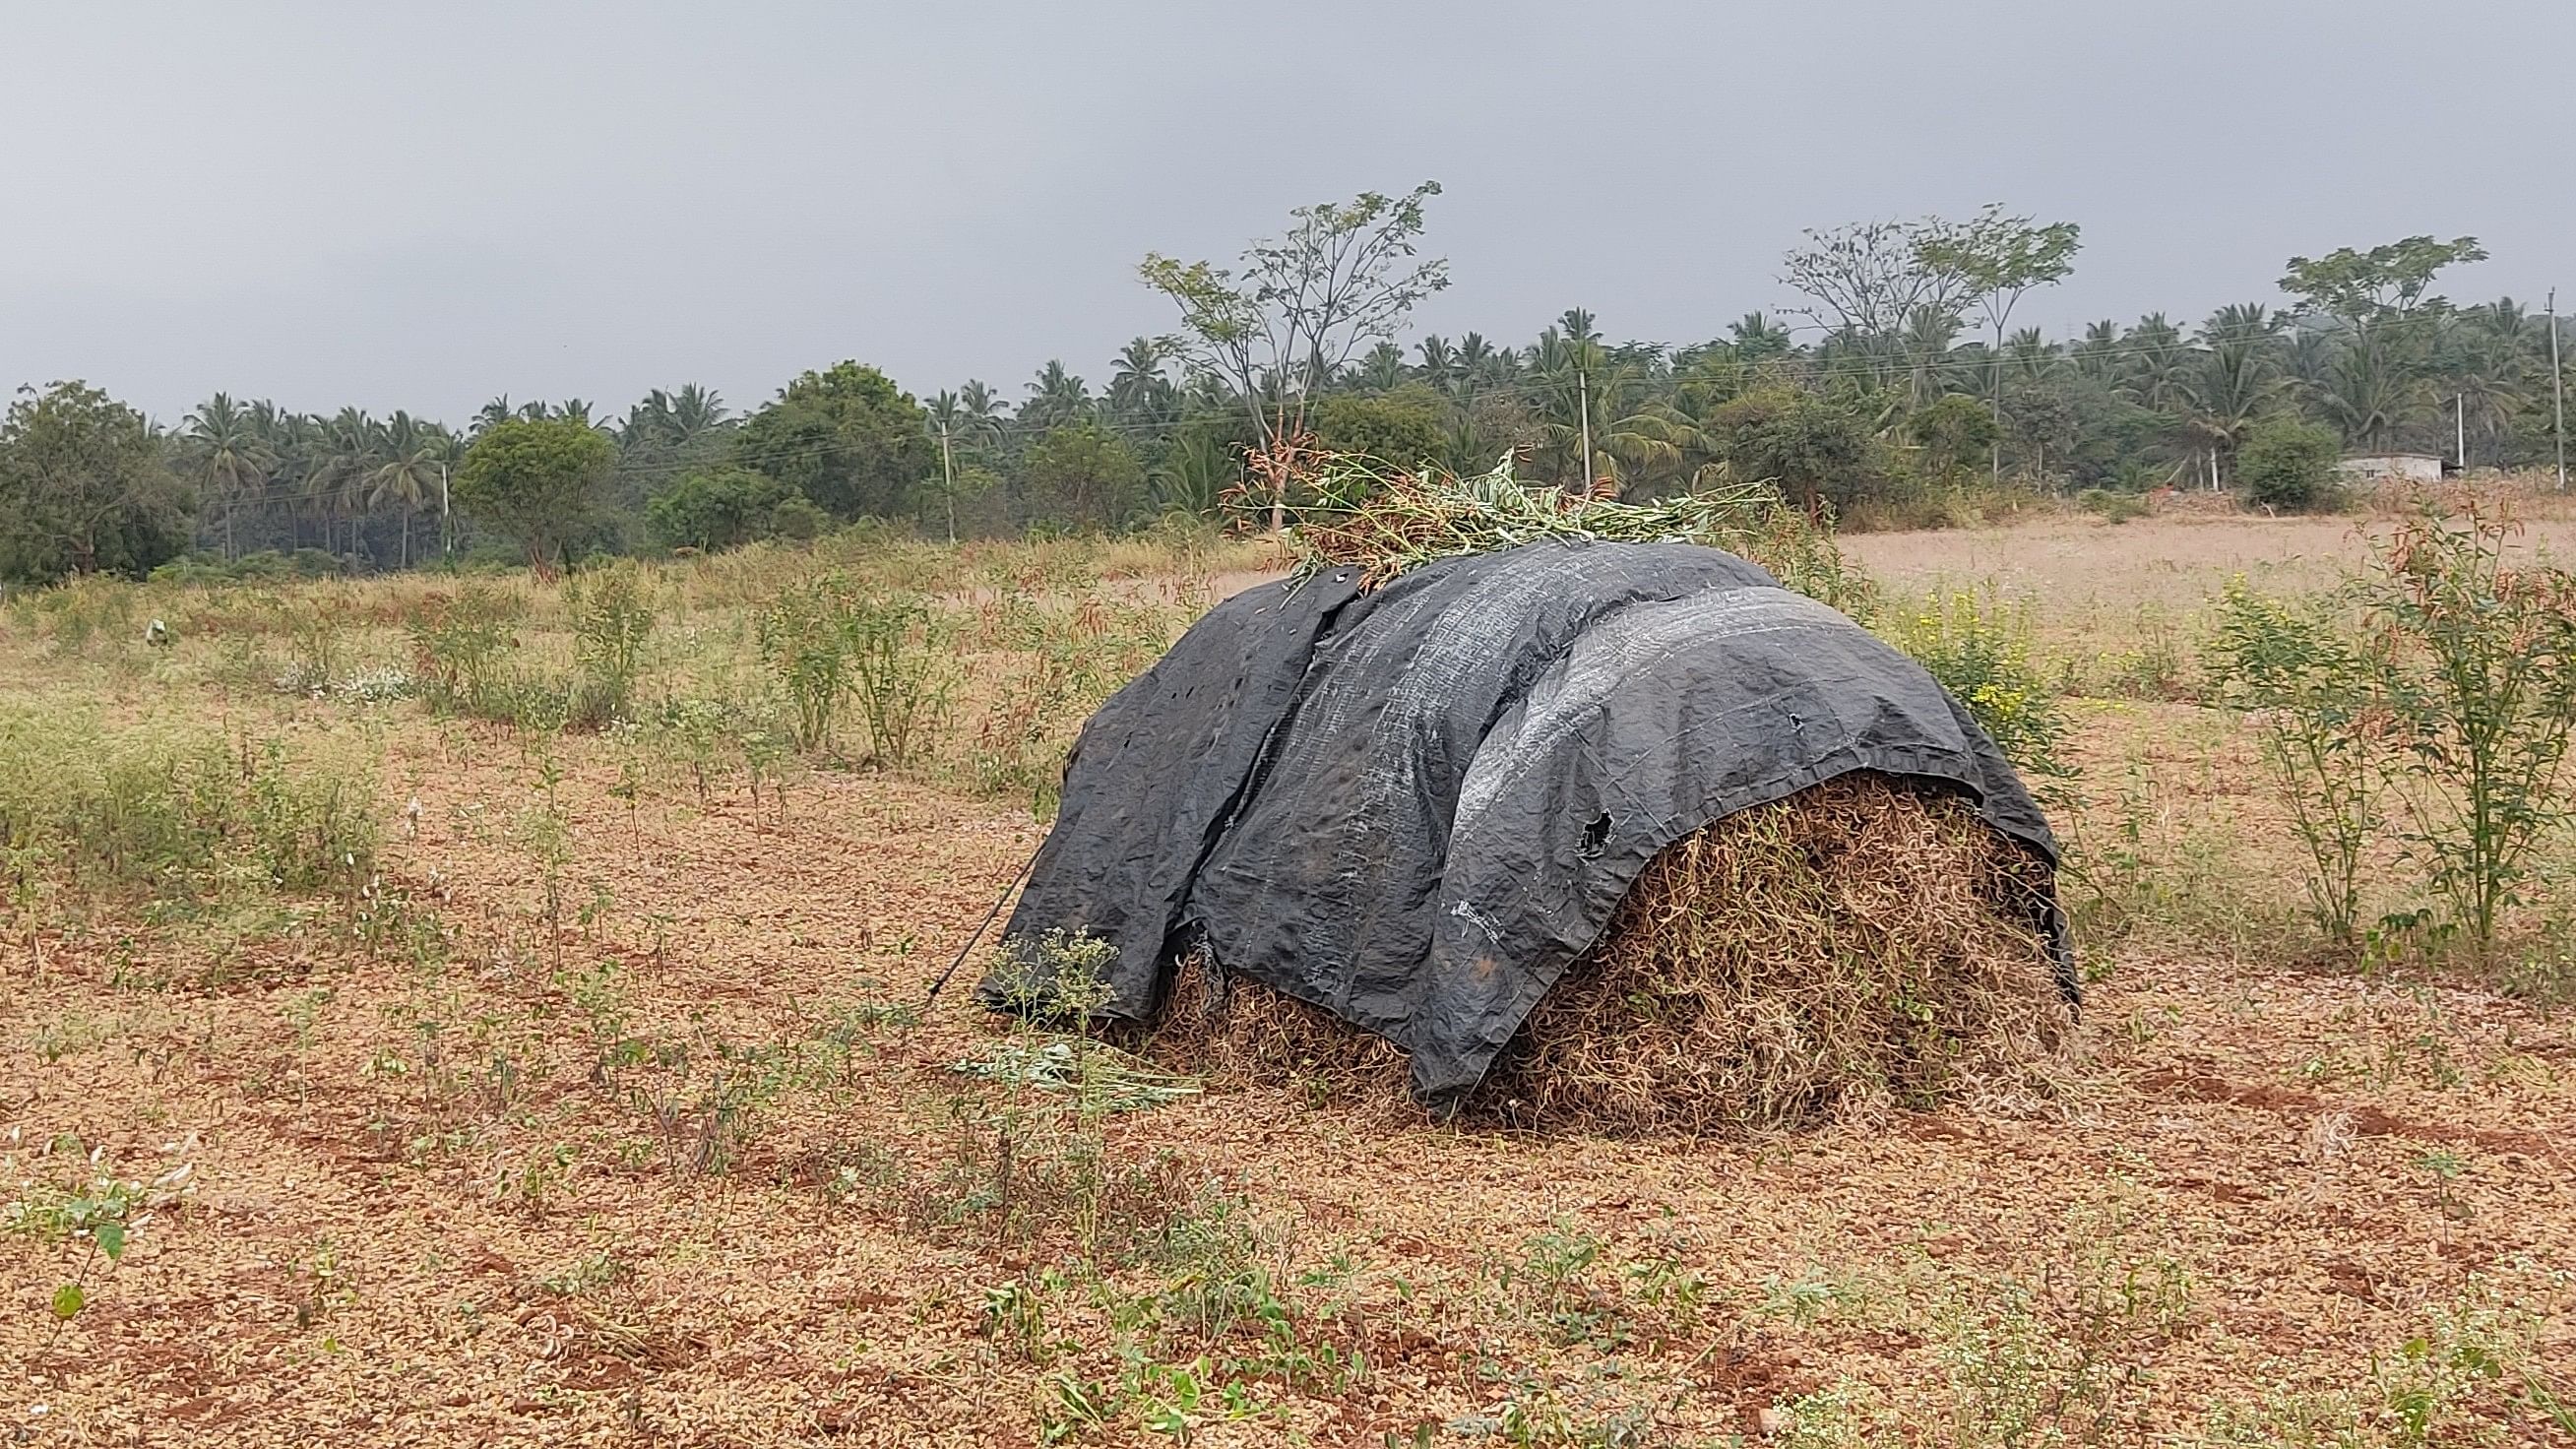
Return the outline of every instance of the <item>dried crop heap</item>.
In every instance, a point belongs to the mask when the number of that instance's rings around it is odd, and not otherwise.
[[[1863,772],[1722,819],[1660,853],[1630,889],[1605,935],[1540,1002],[1464,1107],[1471,1118],[1526,1127],[1716,1135],[1785,1128],[1956,1101],[2017,1111],[2057,1096],[2072,1017],[2027,904],[2046,876],[2040,862],[1977,820],[1962,803]],[[1314,1100],[1400,1103],[1408,1065],[1403,1051],[1318,1007],[1190,957],[1147,1047],[1165,1062],[1233,1084],[1286,1087]]]
[[[1083,1000],[1169,1063],[1326,1097],[1403,1092],[1433,1108],[1518,1126],[1699,1134],[1758,1131],[1950,1101],[2027,1103],[2052,1093],[2076,998],[2046,821],[1991,741],[1920,666],[1774,575],[1700,543],[1759,532],[1770,504],[1758,493],[1644,506],[1535,496],[1499,476],[1474,481],[1405,479],[1299,526],[1300,578],[1229,599],[1089,723],[1068,772],[1065,804],[1004,937],[1038,974],[997,972],[985,996],[1006,1008],[1045,973],[1044,942],[1090,937],[1102,978]],[[1847,587],[1829,536],[1810,531],[1797,553],[1811,582]]]

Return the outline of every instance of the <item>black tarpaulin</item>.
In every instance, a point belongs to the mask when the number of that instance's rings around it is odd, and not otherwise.
[[[1689,545],[1553,542],[1426,565],[1364,595],[1347,569],[1252,589],[1220,605],[1086,723],[1068,764],[1062,806],[1003,936],[1006,949],[1039,964],[1051,930],[1110,942],[1108,1015],[1146,1021],[1159,1008],[1181,951],[1203,947],[1221,967],[1320,1006],[1407,1049],[1417,1096],[1442,1104],[1474,1085],[1541,996],[1604,929],[1626,889],[1659,850],[1718,819],[1853,770],[1875,770],[1966,795],[1991,825],[2054,864],[2056,848],[2040,810],[1986,735],[1921,667],[1827,606],[1779,588],[1764,570],[1726,553]],[[2052,897],[2035,903],[2070,1001],[2077,993],[2062,915]]]

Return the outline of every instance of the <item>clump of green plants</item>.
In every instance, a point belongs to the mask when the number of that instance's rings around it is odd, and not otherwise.
[[[946,708],[948,685],[928,636],[933,622],[927,609],[907,598],[884,601],[861,600],[852,611],[847,626],[856,699],[869,733],[872,752],[886,763],[901,766],[912,759],[926,730]]]
[[[2378,687],[2379,661],[2337,624],[2329,608],[2317,602],[2293,603],[2256,596],[2238,579],[2227,587],[2218,613],[2211,653],[2223,699],[2256,722],[2265,764],[2281,788],[2294,831],[2310,858],[2306,888],[2312,915],[2330,942],[2353,944],[2360,924],[2361,870],[2366,848],[2383,823],[2382,788],[2389,760],[2391,722]]]
[[[1993,592],[1953,591],[1934,595],[1916,607],[1891,609],[1880,617],[1881,632],[1934,676],[1970,713],[2016,766],[2042,775],[2062,777],[2072,772],[2059,753],[2069,729],[2059,697],[2033,659],[2028,611],[2009,605]]]
[[[643,666],[645,649],[656,621],[644,572],[632,562],[621,562],[603,571],[582,577],[569,589],[567,601],[576,638],[576,658],[582,675],[574,687],[569,718],[574,725],[593,729],[632,716],[634,686]]]
[[[2409,766],[2395,777],[2407,806],[2409,842],[2429,865],[2433,884],[2482,952],[2492,947],[2504,909],[2521,902],[2517,891],[2530,877],[2533,845],[2570,818],[2570,803],[2557,785],[2576,716],[2576,575],[2545,565],[2510,565],[2504,553],[2517,524],[2473,493],[2455,499],[2456,512],[2428,504],[2383,542],[2358,592],[2368,630],[2386,664],[2385,698],[2398,723],[2397,746]]]
[[[2223,605],[2214,655],[2221,692],[2260,720],[2267,762],[2311,858],[2310,900],[2329,937],[2349,943],[2360,920],[2360,859],[2371,841],[2393,831],[2448,913],[2443,929],[2460,932],[2482,958],[2492,956],[2499,931],[2534,875],[2536,848],[2575,814],[2559,784],[2576,717],[2576,575],[2545,564],[2509,560],[2515,523],[2485,499],[2462,495],[2424,503],[2375,546],[2370,568],[2329,598],[2298,606],[2261,600],[2235,587]]]
[[[372,763],[336,747],[292,752],[278,740],[231,739],[211,730],[153,724],[117,727],[72,711],[0,711],[0,852],[15,875],[13,900],[27,906],[45,895],[81,905],[127,901],[177,909],[244,893],[333,894],[354,901],[371,876],[376,829],[370,809]]]
[[[931,616],[918,602],[902,597],[876,598],[860,590],[843,575],[826,574],[792,584],[755,615],[755,635],[762,658],[788,698],[797,746],[811,752],[830,748],[845,703],[855,702],[868,734],[873,757],[898,767],[913,758],[925,730],[945,708],[948,686],[930,637]]]
[[[820,750],[829,743],[850,678],[844,589],[831,577],[815,577],[789,585],[755,615],[755,633],[760,655],[788,697],[796,745],[804,750]]]
[[[487,716],[505,684],[497,665],[518,643],[510,625],[521,609],[516,597],[497,589],[468,583],[453,595],[433,594],[424,599],[406,625],[414,655],[414,677],[423,696],[437,709]]]

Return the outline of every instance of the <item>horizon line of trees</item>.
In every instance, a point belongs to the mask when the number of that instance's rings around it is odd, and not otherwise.
[[[747,414],[698,384],[654,391],[616,415],[581,400],[488,403],[460,429],[403,412],[306,414],[218,393],[167,429],[78,382],[23,389],[0,425],[0,578],[26,582],[104,570],[139,573],[173,557],[295,554],[339,568],[387,569],[513,546],[541,567],[585,553],[718,548],[875,517],[950,537],[1131,528],[1174,513],[1213,518],[1244,498],[1246,452],[1291,435],[1398,464],[1480,473],[1508,456],[1524,481],[1656,496],[1723,476],[1771,479],[1798,502],[1848,511],[1893,508],[1982,481],[2055,491],[2239,486],[2248,457],[2464,448],[2470,467],[2543,464],[2557,449],[2548,321],[2512,298],[2456,307],[2432,290],[2440,271],[2485,257],[2474,238],[2421,238],[2291,261],[2279,284],[2297,304],[2235,303],[2189,326],[2158,312],[2058,339],[2011,319],[2019,301],[2070,274],[2081,232],[1988,208],[1966,221],[1870,222],[1811,234],[1783,260],[1792,309],[1744,314],[1719,337],[1688,345],[1608,340],[1591,311],[1572,307],[1526,344],[1429,334],[1398,344],[1412,305],[1447,284],[1445,264],[1415,256],[1433,186],[1297,210],[1286,237],[1254,244],[1235,269],[1148,256],[1142,280],[1179,304],[1181,331],[1132,339],[1112,357],[1103,387],[1051,359],[1012,398],[978,378],[919,398],[855,360],[802,374]],[[508,432],[524,467],[574,469],[558,480],[473,465],[478,447]],[[563,514],[538,523],[513,488]]]

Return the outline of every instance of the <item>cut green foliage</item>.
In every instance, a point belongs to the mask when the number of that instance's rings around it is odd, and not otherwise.
[[[1197,1095],[1201,1089],[1196,1079],[1147,1067],[1115,1049],[1095,1043],[1078,1044],[1072,1040],[1032,1041],[1005,1039],[955,1064],[956,1071],[998,1082],[1072,1094],[1093,1112],[1116,1113],[1152,1108]]]
[[[1302,573],[1344,566],[1359,567],[1363,586],[1373,587],[1425,563],[1552,539],[1700,543],[1725,549],[1755,537],[1782,504],[1767,485],[1727,484],[1638,505],[1516,481],[1508,460],[1490,473],[1468,479],[1440,472],[1410,473],[1365,458],[1325,455],[1310,472],[1318,501],[1301,509],[1288,537]]]

